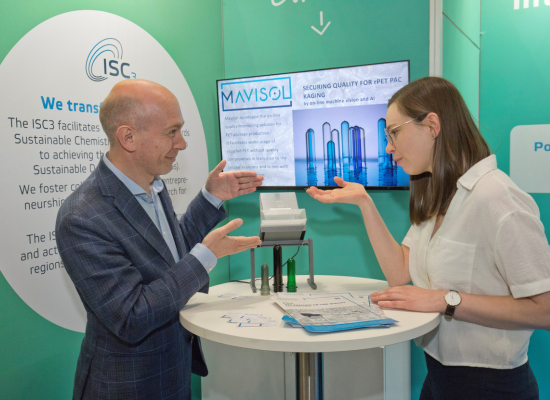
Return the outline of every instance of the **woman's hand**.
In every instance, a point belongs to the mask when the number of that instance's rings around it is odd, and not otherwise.
[[[407,285],[394,287],[377,292],[370,295],[370,299],[375,302],[381,307],[386,308],[425,312],[437,312],[441,313],[445,312],[447,305],[443,297],[447,291],[443,290],[432,290],[424,289],[416,286]]]
[[[353,204],[359,206],[365,225],[366,230],[371,244],[379,263],[386,278],[391,285],[402,285],[407,283],[411,280],[409,272],[409,249],[405,246],[401,247],[393,238],[381,217],[373,201],[361,184],[347,182],[338,177],[334,177],[335,182],[341,187],[333,190],[320,190],[315,187],[310,187],[306,192],[313,198],[323,203],[342,203]]]
[[[370,200],[370,197],[365,190],[363,184],[347,182],[337,176],[333,179],[342,189],[326,190],[321,190],[315,187],[310,187],[307,191],[308,194],[315,199],[323,203],[343,203],[352,204],[360,206],[366,200]]]

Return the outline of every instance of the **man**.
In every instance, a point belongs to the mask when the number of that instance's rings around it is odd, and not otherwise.
[[[207,292],[209,284],[208,272],[214,267],[218,258],[254,247],[261,243],[258,237],[230,237],[225,235],[243,224],[239,218],[209,233],[212,228],[227,216],[221,202],[254,191],[264,179],[253,172],[222,172],[225,162],[221,162],[209,175],[204,188],[191,203],[179,222],[176,218],[170,198],[159,175],[169,173],[179,151],[187,147],[180,131],[184,123],[178,101],[172,93],[161,85],[143,80],[126,80],[115,85],[103,103],[100,113],[101,124],[110,141],[110,150],[87,180],[67,199],[59,210],[56,226],[58,248],[62,259],[87,311],[87,324],[76,371],[73,399],[190,399],[191,372],[205,377],[207,373],[198,338],[182,327],[178,319],[178,312],[196,292]]]

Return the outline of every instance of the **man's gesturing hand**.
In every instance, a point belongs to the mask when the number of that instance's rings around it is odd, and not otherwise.
[[[242,219],[234,219],[224,226],[214,230],[205,237],[202,244],[209,248],[214,254],[218,258],[233,254],[238,253],[251,248],[255,248],[262,243],[259,237],[237,237],[225,236],[230,232],[241,226],[243,223]]]
[[[258,186],[262,185],[263,176],[258,176],[256,172],[250,171],[236,171],[222,172],[226,165],[226,160],[222,160],[209,174],[205,186],[206,190],[211,194],[223,201],[232,199],[238,196],[254,192]]]

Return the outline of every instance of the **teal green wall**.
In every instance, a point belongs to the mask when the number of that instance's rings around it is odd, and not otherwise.
[[[482,132],[497,156],[499,168],[508,174],[510,165],[510,132],[516,125],[550,124],[550,75],[549,71],[550,59],[550,7],[541,1],[539,7],[533,8],[513,10],[513,1],[489,0],[482,0],[481,27],[481,84],[480,119]],[[534,331],[529,350],[529,358],[540,388],[540,399],[550,399],[550,363],[550,331]],[[532,194],[540,209],[542,222],[547,233],[550,229],[550,194]]]
[[[411,80],[429,75],[429,1],[376,0],[349,0],[345,1],[321,0],[295,3],[289,0],[280,6],[274,8],[269,1],[246,0],[232,1],[225,0],[223,6],[225,78],[230,78],[402,60],[411,60]],[[305,208],[308,217],[306,237],[314,239],[316,274],[353,276],[384,279],[367,236],[358,208],[350,205],[325,205],[313,200],[305,192],[297,192],[299,208]],[[399,242],[404,237],[410,225],[408,214],[408,191],[377,191],[370,193],[390,231]],[[244,225],[240,230],[242,235],[258,235],[260,222],[258,193],[229,201],[230,218],[243,217]],[[425,376],[425,364],[422,351],[413,345],[412,362],[412,399],[417,398]],[[249,252],[231,256],[231,279],[250,279]],[[257,250],[257,276],[259,276],[259,266],[265,262],[272,266],[272,253],[269,249]],[[307,247],[297,256],[297,272],[303,274],[308,274]],[[319,14],[323,10],[324,24],[332,23],[321,37],[310,26],[320,27]],[[283,248],[283,258],[292,256],[296,248]]]
[[[128,19],[145,29],[165,47],[184,74],[196,100],[205,130],[210,169],[220,160],[215,79],[227,78],[411,59],[411,80],[428,75],[429,0],[408,1],[404,0],[347,0],[343,2],[320,0],[295,3],[289,0],[277,8],[268,0],[226,0],[222,2],[194,0],[118,1],[94,0],[45,2],[36,0],[17,2],[1,1],[3,11],[0,15],[0,60],[32,28],[45,20],[61,13],[81,9],[92,9],[110,12]],[[516,124],[550,124],[548,93],[550,89],[550,51],[547,39],[550,35],[550,6],[513,11],[512,1],[482,0],[481,14],[479,10],[480,0],[444,0],[444,27],[443,72],[463,93],[474,116],[479,112],[482,131],[497,155],[500,168],[509,173],[509,133]],[[63,329],[45,320],[28,307],[15,293],[0,273],[0,339],[0,399],[61,399],[70,397],[76,360],[83,335]],[[317,274],[357,276],[384,279],[363,227],[360,213],[355,207],[343,205],[323,205],[310,199],[304,192],[298,192],[298,203],[308,214],[308,236],[314,239]],[[408,192],[371,192],[375,202],[394,237],[399,241],[408,229]],[[541,398],[550,398],[550,383],[545,377],[549,371],[547,361],[550,357],[550,333],[537,331],[533,336],[529,356],[541,389]],[[242,217],[245,223],[236,233],[242,235],[257,235],[259,228],[258,194],[230,201],[228,205],[231,218]],[[412,345],[412,399],[417,399],[426,372],[422,351]],[[247,253],[230,257],[232,279],[249,279],[249,259]],[[542,220],[546,227],[550,226],[550,194],[536,194],[535,199],[540,207]],[[219,261],[211,276],[212,285],[229,280],[227,258]],[[319,27],[319,11],[324,12],[324,23],[332,22],[322,37],[312,30],[311,25]],[[297,258],[297,272],[307,274],[307,251],[302,251]],[[257,263],[272,263],[270,250],[259,250]],[[200,379],[193,377],[193,398],[200,398]],[[292,255],[295,249],[284,248],[284,257]],[[481,88],[479,101],[475,86],[480,84]],[[479,35],[480,20],[483,34]]]
[[[481,16],[480,9],[482,0],[443,0],[443,12],[447,18],[453,22],[463,33],[467,37],[472,40],[475,45],[480,46],[480,24]]]
[[[477,123],[479,119],[480,47],[480,0],[443,0],[443,77],[452,82],[461,93],[472,115]]]
[[[412,3],[400,0],[384,1],[349,1],[337,3],[330,0],[300,3],[289,1],[278,7],[273,7],[269,1],[242,0],[223,2],[225,78],[316,69],[411,59],[411,80],[428,75],[428,36],[429,0]],[[308,219],[306,236],[314,239],[317,274],[342,275],[383,278],[365,231],[358,207],[343,205],[324,205],[311,199],[305,192],[297,192],[299,206],[306,209]],[[410,227],[408,220],[408,191],[377,191],[371,193],[390,230],[399,241]],[[230,218],[242,217],[245,223],[240,232],[245,235],[257,235],[260,229],[258,193],[229,201]],[[231,279],[249,279],[249,252],[231,256]],[[319,26],[319,11],[323,11],[325,24],[331,20],[329,27],[321,37],[311,29],[311,25]],[[307,252],[303,251],[298,255],[297,268],[300,273],[307,272]],[[271,261],[270,250],[259,250],[257,263]],[[291,255],[296,249],[285,249],[285,254]],[[407,25],[407,36],[399,30]]]
[[[220,158],[215,80],[222,78],[221,1],[188,0],[175,2],[170,0],[140,1],[123,0],[111,1],[104,0],[56,1],[27,0],[20,2],[2,0],[0,18],[0,60],[4,59],[12,47],[29,31],[42,22],[56,15],[74,10],[91,9],[114,13],[135,23],[147,31],[167,50],[181,70],[187,81],[197,103],[205,131],[210,168],[214,167]],[[10,287],[0,273],[0,303],[3,307],[0,316],[0,399],[20,400],[37,399],[71,399],[75,368],[83,334],[61,328],[44,319],[27,306]],[[215,284],[228,281],[227,259],[222,259],[211,275],[211,282]],[[193,376],[193,397],[200,400],[200,378]]]

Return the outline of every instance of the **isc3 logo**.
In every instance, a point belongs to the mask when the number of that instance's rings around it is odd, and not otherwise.
[[[286,107],[292,107],[291,77],[281,77],[279,78],[274,78],[222,83],[220,89],[221,89],[222,111],[229,111]]]
[[[136,74],[128,71],[130,64],[122,61],[123,51],[121,43],[116,38],[107,38],[100,41],[92,48],[87,57],[85,66],[87,75],[93,82],[100,82],[105,80],[110,76],[121,76],[127,79],[132,78],[136,78]],[[99,76],[95,74],[99,72]]]

